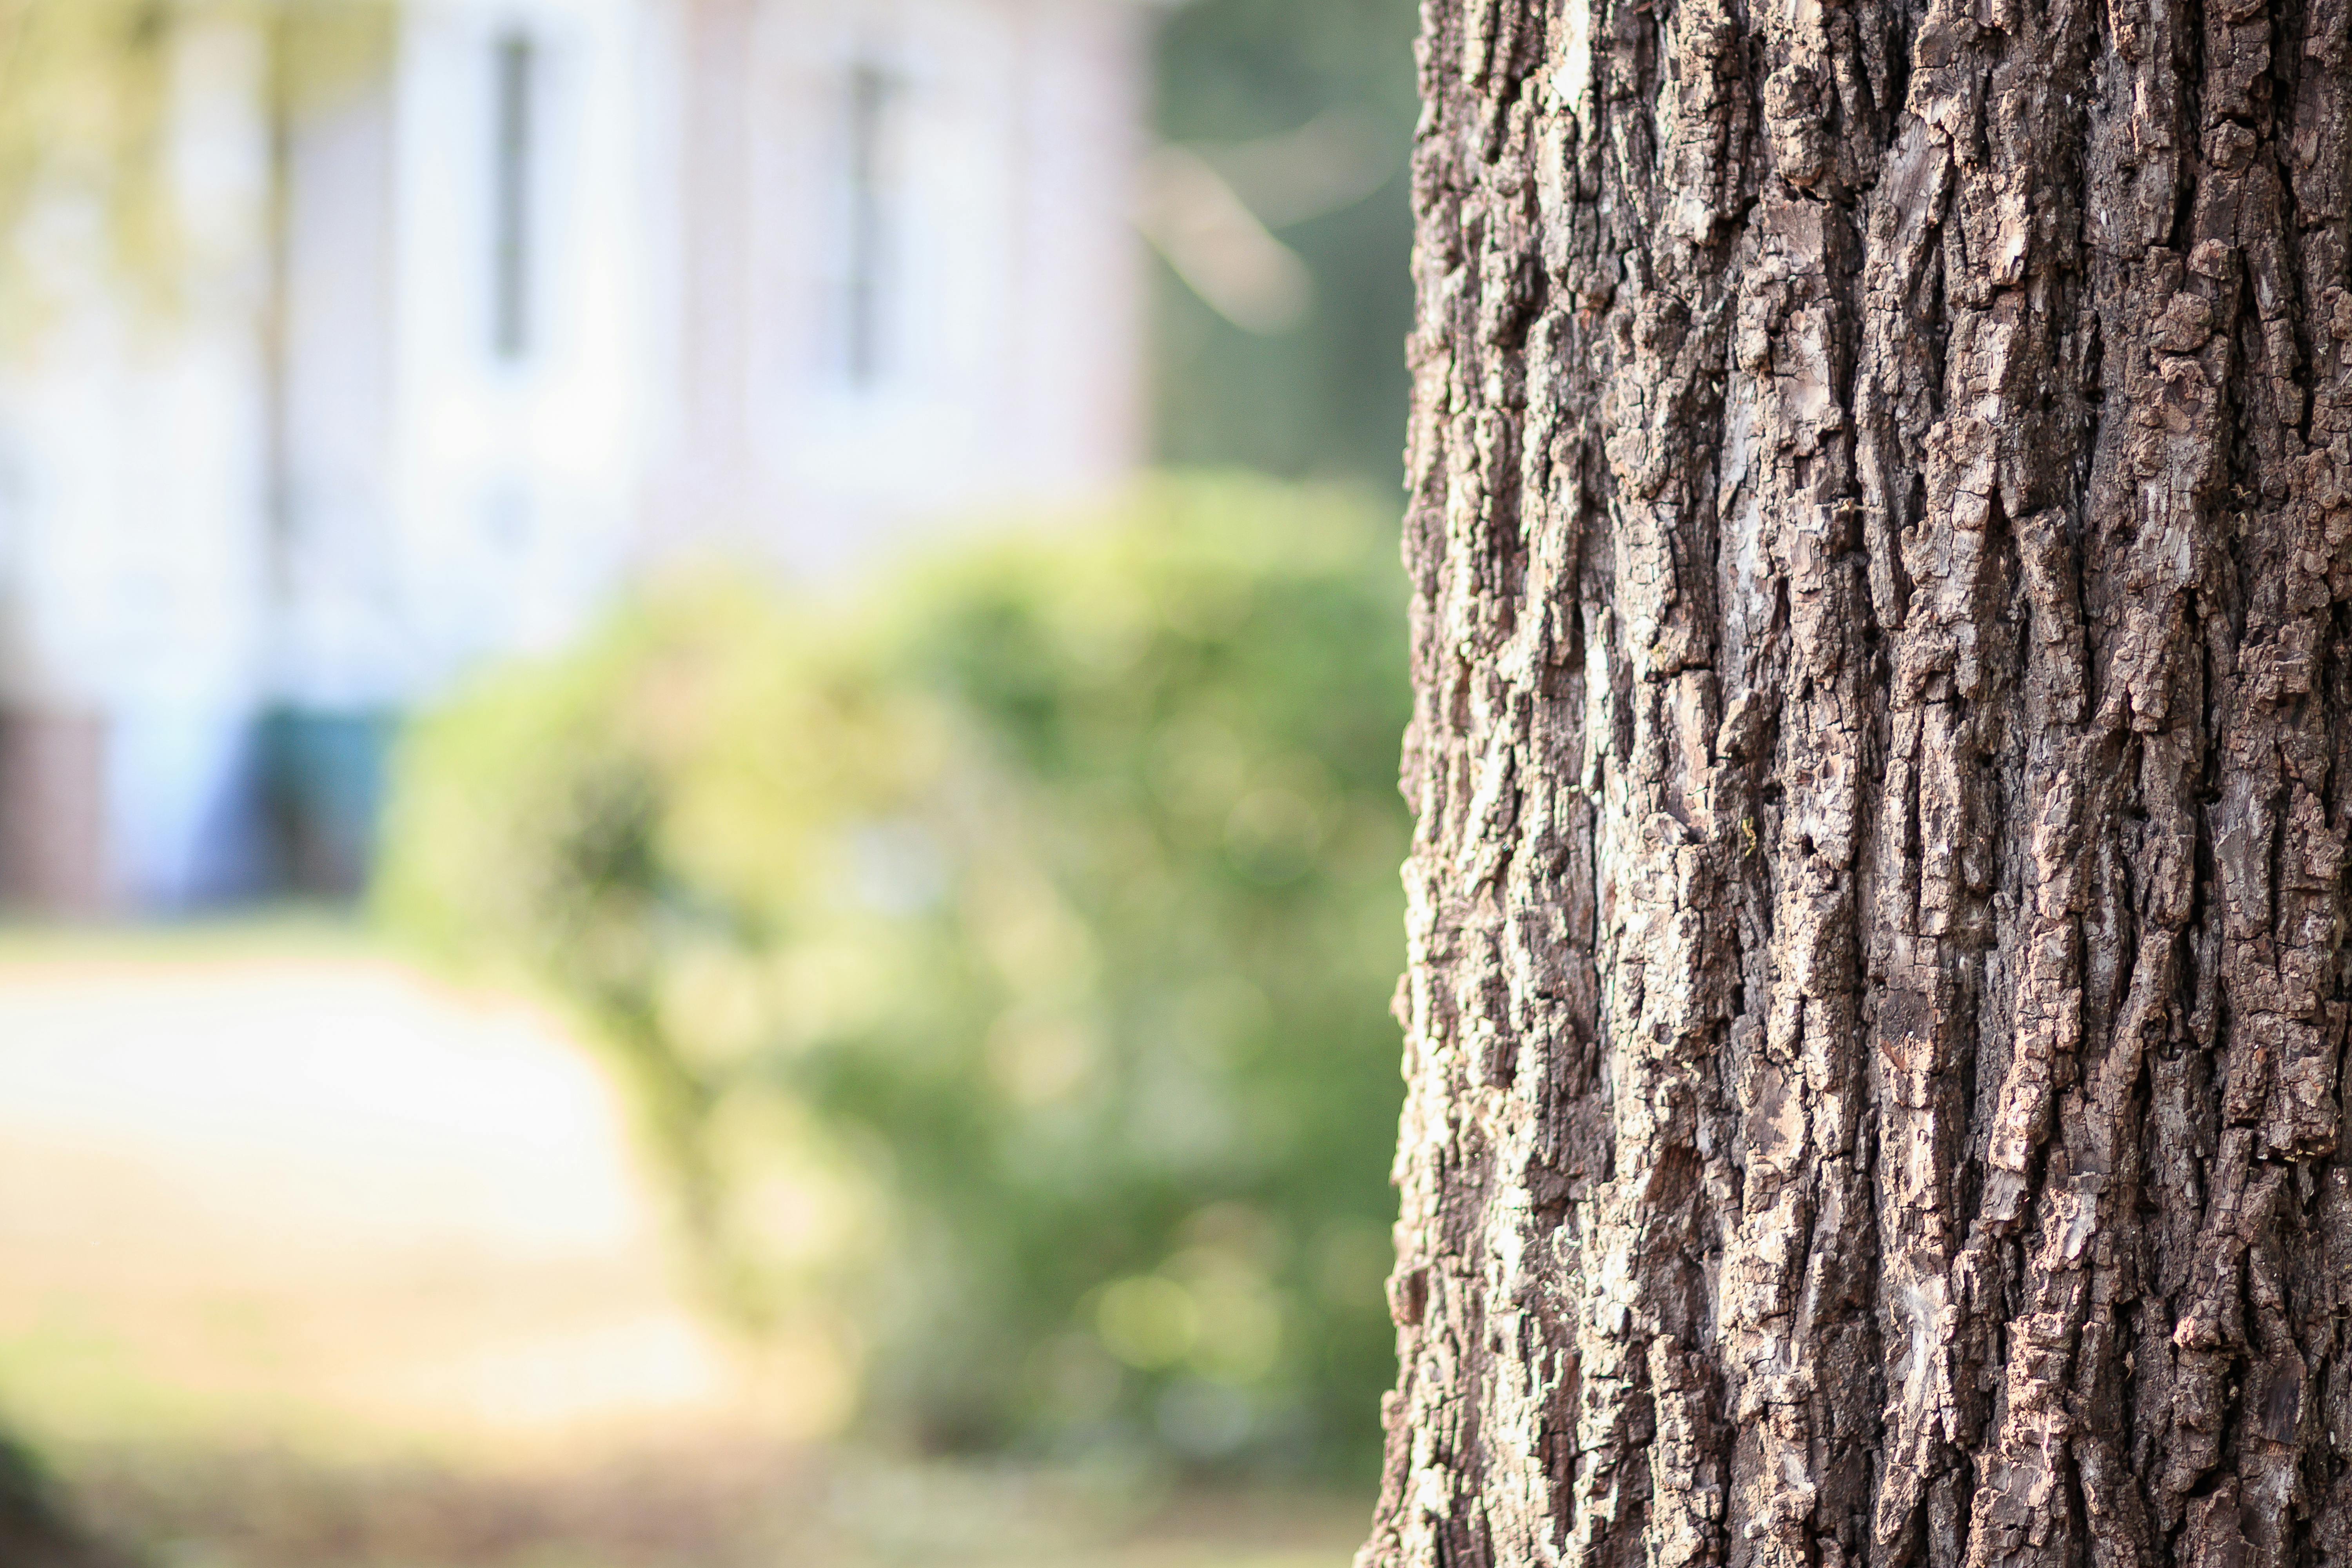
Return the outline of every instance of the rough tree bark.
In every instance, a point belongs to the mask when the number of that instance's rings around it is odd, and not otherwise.
[[[2352,721],[2352,0],[1425,0],[1410,521],[1418,705],[1404,774],[1422,822],[1411,864],[1407,1070],[1388,1479],[1366,1565],[2074,1565],[2352,1563],[2352,1193],[2337,1079],[2352,999],[2344,951]]]

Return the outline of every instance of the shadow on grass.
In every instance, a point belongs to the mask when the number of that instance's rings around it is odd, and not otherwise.
[[[562,1467],[461,1468],[435,1464],[328,1464],[279,1449],[202,1453],[116,1449],[80,1456],[68,1463],[79,1507],[152,1568],[1344,1568],[1368,1514],[1366,1500],[1347,1496],[1187,1488],[1133,1472],[886,1463],[868,1457],[745,1444],[702,1444]]]

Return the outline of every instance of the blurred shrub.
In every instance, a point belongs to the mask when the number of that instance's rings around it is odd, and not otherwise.
[[[380,897],[394,920],[461,954],[517,959],[578,1009],[625,1067],[718,1297],[745,1320],[852,1357],[872,1425],[934,1448],[1129,1447],[1197,1460],[1361,1461],[1393,1366],[1382,1293],[1392,1201],[1385,1181],[1401,1089],[1387,1000],[1401,962],[1399,866],[1408,830],[1393,773],[1406,708],[1401,577],[1387,519],[1344,496],[1233,479],[1147,489],[1119,516],[992,545],[898,576],[855,611],[790,605],[740,575],[655,592],[565,662],[512,671],[413,733],[395,786]]]

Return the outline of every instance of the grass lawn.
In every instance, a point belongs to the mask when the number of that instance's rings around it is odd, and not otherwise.
[[[415,972],[345,921],[299,916],[126,932],[0,931],[0,1410],[39,1446],[98,1524],[165,1568],[845,1568],[916,1563],[1104,1568],[1341,1568],[1363,1529],[1365,1499],[1185,1489],[1112,1468],[1058,1472],[887,1462],[839,1447],[841,1371],[803,1359],[753,1358],[710,1330],[679,1289],[659,1212],[633,1165],[625,1118],[590,1059],[548,1015],[513,998],[458,991]]]

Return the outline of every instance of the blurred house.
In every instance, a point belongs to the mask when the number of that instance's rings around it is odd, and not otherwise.
[[[201,26],[177,42],[166,166],[183,227],[168,313],[140,308],[96,266],[99,219],[61,196],[26,236],[47,319],[0,372],[0,888],[19,905],[80,910],[179,908],[284,887],[349,889],[362,875],[388,727],[484,660],[559,645],[637,567],[681,551],[721,550],[823,575],[873,559],[942,521],[1097,488],[1129,466],[1139,444],[1140,270],[1128,218],[1142,94],[1144,16],[1128,0],[406,0],[382,59],[293,111],[271,112],[269,53],[251,29]]]

